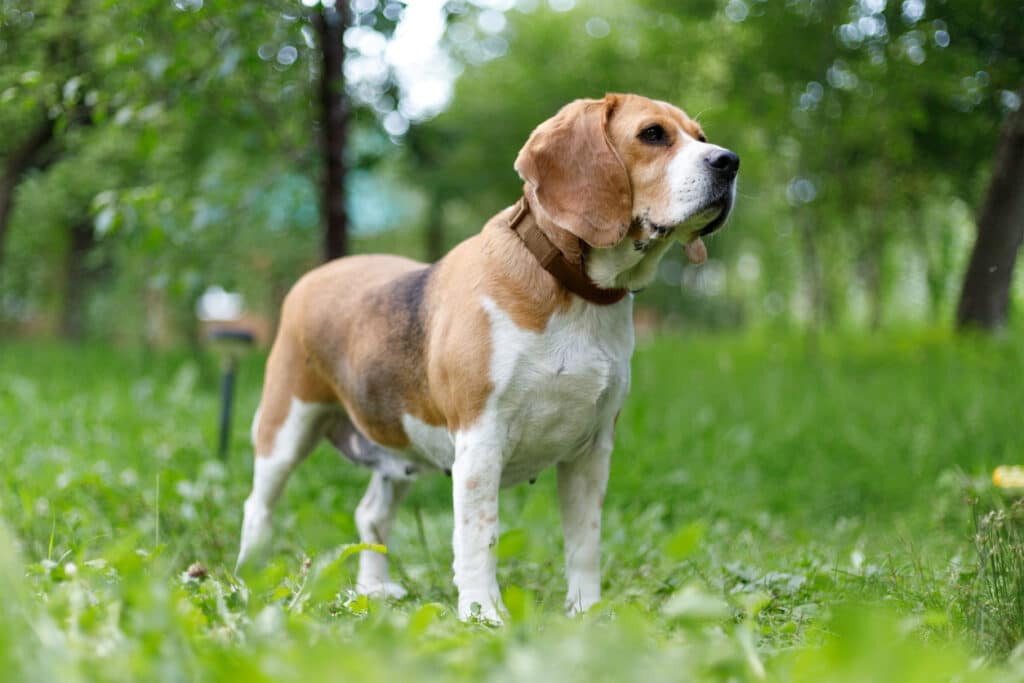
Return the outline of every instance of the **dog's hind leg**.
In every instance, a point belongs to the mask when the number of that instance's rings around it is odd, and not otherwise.
[[[398,505],[405,496],[411,485],[410,481],[394,480],[379,472],[374,472],[367,490],[355,511],[355,519],[361,542],[386,545],[388,540]],[[360,555],[359,567],[356,589],[361,594],[400,598],[406,596],[406,590],[399,584],[391,580],[388,564],[388,558],[383,554],[373,551],[362,551]]]
[[[318,403],[308,403],[292,398],[284,421],[277,430],[267,450],[260,450],[259,439],[254,460],[253,483],[252,490],[245,503],[240,547],[236,570],[264,549],[271,536],[271,512],[283,490],[289,476],[294,469],[311,451],[323,433],[325,419],[332,411],[332,406]]]
[[[419,469],[400,455],[369,440],[355,427],[346,415],[340,414],[332,422],[325,436],[347,459],[374,470],[370,484],[355,513],[355,519],[361,542],[386,545],[398,505],[407,493]],[[357,590],[361,594],[401,598],[406,594],[405,588],[391,581],[387,556],[373,551],[363,551],[360,555]]]
[[[263,395],[252,428],[254,452],[253,488],[245,503],[240,546],[236,571],[266,548],[271,534],[271,513],[292,471],[311,451],[322,436],[332,417],[337,414],[338,405],[329,401],[330,393],[308,372],[295,369],[304,367],[295,362],[295,347],[286,339],[278,339],[268,361]]]

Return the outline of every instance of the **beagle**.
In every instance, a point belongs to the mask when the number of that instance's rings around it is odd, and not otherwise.
[[[452,477],[454,513],[453,564],[459,615],[500,622],[504,610],[496,577],[499,489],[535,479],[542,470],[556,464],[568,586],[566,606],[571,613],[586,610],[600,599],[599,536],[616,419],[629,389],[633,336],[631,291],[649,284],[666,249],[679,240],[692,264],[702,263],[707,255],[701,238],[723,226],[733,206],[739,159],[736,153],[707,142],[699,124],[673,105],[634,95],[610,94],[599,100],[575,100],[534,130],[513,165],[525,184],[520,201],[491,218],[480,231],[431,266],[388,254],[351,256],[328,263],[303,276],[284,299],[280,326],[267,363],[263,393],[251,430],[255,451],[253,489],[245,503],[238,567],[257,554],[271,535],[271,511],[293,469],[323,437],[349,459],[372,470],[371,482],[354,515],[362,542],[386,544],[398,504],[419,474],[444,471]],[[406,590],[391,580],[385,554],[361,552],[357,580],[359,592],[399,598]]]

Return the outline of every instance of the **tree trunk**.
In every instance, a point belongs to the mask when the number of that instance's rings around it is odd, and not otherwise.
[[[69,243],[65,264],[65,287],[61,320],[61,333],[66,338],[77,341],[84,337],[86,325],[85,307],[87,286],[91,275],[87,262],[88,255],[95,242],[92,220],[88,218],[74,224],[69,231]]]
[[[972,328],[994,330],[1001,327],[1007,319],[1015,259],[1024,237],[1024,109],[1019,109],[1008,117],[1001,131],[991,180],[977,220],[978,235],[964,281],[957,313],[957,324],[959,329]]]
[[[336,9],[321,5],[313,20],[319,39],[322,59],[319,89],[322,157],[324,161],[324,173],[322,183],[322,216],[325,231],[323,244],[325,261],[346,255],[348,245],[345,182],[346,167],[344,155],[347,139],[348,105],[343,71],[344,57],[343,35],[349,23],[347,2],[339,2]]]
[[[9,222],[13,211],[15,189],[26,172],[42,164],[45,157],[46,148],[53,139],[54,131],[54,122],[46,117],[20,146],[16,147],[5,161],[0,179],[0,273],[2,270],[5,244]]]

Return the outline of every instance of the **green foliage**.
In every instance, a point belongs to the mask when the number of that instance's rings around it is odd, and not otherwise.
[[[0,128],[14,132],[0,140],[2,160],[42,122],[55,119],[56,139],[47,149],[44,167],[33,170],[19,187],[4,261],[0,262],[0,318],[45,319],[64,295],[68,225],[93,220],[97,242],[90,257],[98,273],[89,311],[97,336],[144,337],[147,311],[157,299],[180,321],[191,317],[196,296],[213,282],[243,291],[255,310],[270,312],[297,274],[317,263],[320,243],[317,181],[320,163],[313,105],[318,59],[309,9],[298,3],[109,2],[105,0],[54,0],[44,3],[7,2],[0,6],[0,52],[11,57],[0,60]],[[393,148],[376,121],[384,99],[392,98],[397,87],[390,76],[354,93],[349,167],[355,232],[381,229],[360,200],[367,191],[398,207],[386,213],[387,228],[408,219],[417,203],[393,182],[394,170],[381,157]],[[386,38],[394,29],[394,16],[385,6],[356,14],[354,21]],[[177,331],[189,329],[175,320]]]
[[[448,61],[437,69],[456,75],[453,98],[436,118],[410,110],[410,90],[434,88],[428,83],[400,83],[383,49],[412,7],[392,0],[356,3],[348,39],[352,120],[348,199],[357,251],[385,249],[423,258],[425,226],[442,230],[442,249],[478,231],[484,220],[515,200],[521,188],[511,164],[531,129],[571,99],[629,90],[678,103],[700,119],[713,141],[734,148],[743,157],[738,207],[729,229],[712,241],[710,263],[698,270],[672,252],[643,301],[673,323],[709,327],[814,325],[853,328],[949,320],[973,233],[972,216],[986,185],[1000,121],[1024,96],[1024,8],[1014,0],[987,0],[977,3],[920,2],[708,0],[448,2],[438,11],[447,30],[440,40]],[[139,337],[153,300],[163,301],[178,322],[189,318],[197,292],[214,283],[241,290],[255,310],[273,317],[284,289],[319,258],[317,131],[313,114],[318,53],[311,35],[311,8],[299,3],[110,2],[106,0],[5,1],[0,7],[0,130],[0,158],[5,162],[33,130],[52,121],[56,140],[19,188],[2,268],[0,317],[31,322],[52,318],[66,290],[68,227],[91,215],[97,240],[88,261],[99,282],[87,301],[95,335]]]
[[[978,557],[977,576],[965,595],[965,610],[974,621],[977,632],[988,650],[1003,658],[1016,650],[1024,639],[1024,526],[1022,522],[1024,503],[1018,500],[1009,505],[998,502],[994,509],[984,512],[975,509],[975,543]]]
[[[1007,343],[917,334],[858,341],[828,336],[812,346],[800,339],[725,336],[665,337],[643,341],[634,364],[634,387],[619,422],[603,531],[604,602],[584,618],[566,618],[554,476],[503,492],[500,578],[512,619],[504,629],[456,622],[450,572],[450,482],[442,476],[419,481],[400,513],[389,555],[410,597],[394,604],[354,596],[356,537],[352,514],[368,476],[323,446],[295,474],[276,513],[274,546],[267,567],[241,579],[231,574],[241,510],[251,474],[247,424],[257,399],[261,357],[242,363],[232,457],[224,465],[214,459],[217,400],[216,366],[210,358],[107,349],[8,344],[0,358],[0,432],[4,434],[4,474],[0,478],[0,578],[8,590],[0,614],[0,659],[10,680],[307,680],[330,677],[364,680],[563,680],[852,681],[1017,680],[1020,660],[982,666],[968,588],[974,580],[974,549],[962,482],[984,481],[994,465],[1017,460],[1024,449],[1019,428],[1020,387],[1001,380],[1024,371],[1022,351]],[[977,605],[1011,609],[1003,597],[993,596]]]
[[[827,326],[876,327],[889,321],[948,319],[972,234],[970,211],[980,201],[1001,120],[1024,88],[1024,56],[1018,36],[1024,28],[1020,3],[992,1],[977,8],[944,3],[794,2],[733,1],[726,3],[604,2],[592,0],[564,13],[530,3],[533,11],[509,11],[508,55],[469,67],[458,81],[452,106],[416,133],[436,146],[411,178],[430,170],[429,186],[446,207],[453,238],[473,233],[484,220],[519,195],[519,182],[510,165],[530,130],[568,100],[618,91],[637,92],[679,104],[701,121],[711,141],[737,150],[742,158],[738,206],[728,230],[710,243],[711,262],[700,270],[688,266],[680,253],[671,254],[643,302],[685,322],[720,327],[793,321]]]

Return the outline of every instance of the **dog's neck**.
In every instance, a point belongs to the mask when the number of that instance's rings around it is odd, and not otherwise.
[[[657,226],[642,218],[635,218],[625,238],[612,247],[596,248],[586,245],[572,233],[556,225],[544,210],[531,197],[527,190],[523,198],[513,208],[525,205],[529,210],[527,218],[534,220],[537,227],[558,250],[568,262],[582,271],[587,280],[603,290],[625,290],[636,291],[647,287],[655,278],[660,261],[677,238],[674,230]]]
[[[520,206],[526,209],[526,213],[522,216],[522,220],[532,222],[537,228],[563,256],[567,262],[574,266],[582,269],[584,265],[586,245],[578,238],[569,231],[559,227],[554,222],[537,202],[531,199],[529,192],[524,188],[524,196],[513,206],[518,210]]]
[[[602,249],[591,249],[586,258],[587,273],[591,280],[599,286],[606,288],[626,288],[633,291],[643,289],[651,283],[656,276],[659,263],[674,241],[668,236],[648,233],[642,225],[634,225],[626,237],[613,247]]]
[[[565,230],[560,229],[550,223],[546,216],[524,197],[513,208],[513,212],[508,221],[508,228],[516,234],[541,266],[565,289],[590,303],[603,306],[610,305],[622,300],[628,293],[628,289],[600,287],[593,282],[587,273],[584,263],[584,248],[580,240]]]

